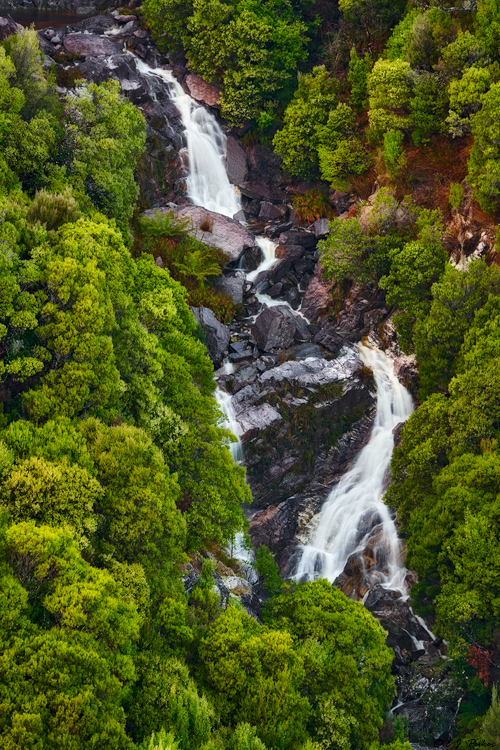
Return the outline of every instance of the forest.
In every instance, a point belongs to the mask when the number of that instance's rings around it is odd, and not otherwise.
[[[410,750],[406,724],[390,713],[397,689],[386,631],[368,610],[323,579],[302,583],[282,579],[267,546],[256,551],[263,602],[261,622],[250,616],[235,597],[223,609],[212,581],[218,562],[231,565],[230,544],[241,531],[249,544],[244,506],[252,501],[244,470],[231,455],[232,437],[215,399],[214,368],[189,305],[209,306],[223,323],[239,315],[238,307],[209,284],[226,263],[220,253],[192,237],[182,220],[142,216],[136,166],[146,149],[145,117],[112,80],[64,88],[41,51],[35,29],[27,27],[0,42],[0,747],[16,750]],[[354,284],[379,291],[393,311],[400,349],[417,361],[416,409],[403,428],[385,501],[397,513],[399,533],[407,545],[406,565],[419,578],[411,592],[412,606],[447,643],[452,682],[460,697],[452,748],[500,748],[500,563],[495,561],[500,529],[500,234],[500,0],[145,0],[138,12],[159,50],[182,56],[196,74],[222,88],[220,116],[244,142],[275,156],[289,182],[307,186],[292,199],[298,224],[329,218],[328,235],[318,243],[323,275],[346,295]],[[328,200],[330,192],[354,193],[366,201],[376,180],[376,200],[335,217]],[[477,221],[495,240],[483,256],[466,254],[467,221]],[[199,582],[186,594],[180,575],[193,559],[200,565]]]

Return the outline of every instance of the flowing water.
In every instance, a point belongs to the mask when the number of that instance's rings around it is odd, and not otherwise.
[[[371,543],[375,561],[374,570],[370,572],[386,587],[406,594],[405,574],[397,531],[389,510],[382,501],[385,482],[393,450],[393,430],[396,425],[406,420],[412,412],[413,406],[411,396],[395,377],[393,361],[380,351],[360,346],[363,362],[373,370],[377,392],[377,401],[375,421],[369,442],[362,450],[350,469],[333,489],[315,520],[315,529],[302,553],[295,578],[301,581],[324,577],[332,582],[341,574],[350,555],[362,556],[363,550]]]
[[[332,491],[319,514],[311,525],[316,527],[303,549],[296,575],[297,580],[309,580],[324,576],[333,582],[343,570],[350,555],[361,555],[367,546],[371,544],[374,565],[370,575],[387,587],[406,594],[405,574],[397,531],[389,510],[381,500],[392,454],[394,427],[408,418],[413,408],[411,397],[396,378],[392,361],[381,352],[361,346],[360,350],[364,363],[373,370],[377,391],[377,405],[375,421],[370,439],[348,471]],[[229,181],[225,170],[226,138],[213,115],[186,94],[171,72],[160,68],[152,69],[141,61],[135,60],[141,73],[162,78],[168,85],[171,98],[181,115],[187,142],[188,169],[187,192],[193,204],[231,217],[242,208],[239,197]],[[243,450],[239,434],[240,430],[229,393],[218,387],[215,396],[231,431],[238,439],[230,447],[234,460],[243,461]],[[257,237],[256,242],[263,252],[264,258],[258,268],[247,275],[248,281],[252,281],[263,271],[270,270],[276,262],[276,243],[266,237]],[[275,300],[258,291],[256,297],[269,306],[288,304],[283,300]],[[228,375],[234,367],[227,359],[223,367]],[[241,547],[241,557],[247,554]]]
[[[193,204],[232,218],[241,208],[241,200],[234,187],[228,180],[225,165],[227,140],[215,117],[186,93],[171,71],[160,68],[152,68],[136,58],[137,69],[143,74],[156,76],[164,79],[169,86],[170,96],[180,113],[186,138],[188,159],[187,194]]]

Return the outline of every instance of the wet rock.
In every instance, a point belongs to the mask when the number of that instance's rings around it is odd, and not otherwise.
[[[292,289],[288,291],[285,295],[285,299],[292,308],[296,311],[300,306],[301,298],[300,294],[296,288],[292,288]],[[307,337],[309,338],[309,334]]]
[[[196,74],[188,73],[184,79],[183,84],[190,96],[197,101],[202,103],[210,107],[220,107],[221,90],[219,86],[215,84],[209,84]]]
[[[308,330],[304,320],[299,316],[295,316],[288,307],[279,305],[271,308],[265,306],[252,327],[252,335],[257,343],[258,347],[263,351],[271,351],[275,349],[286,349],[291,346],[294,339],[303,340],[307,340],[310,338]]]
[[[314,233],[298,230],[292,231],[287,231],[280,234],[279,241],[280,245],[300,245],[304,247],[310,249],[315,247],[317,243],[317,239]]]
[[[259,220],[264,222],[273,221],[285,218],[288,210],[286,206],[273,204],[267,201],[263,201],[260,205],[260,210],[258,216]]]
[[[370,590],[365,600],[364,605],[381,624],[388,633],[386,644],[391,647],[399,649],[399,653],[409,655],[413,661],[422,656],[427,652],[431,652],[432,656],[437,657],[439,653],[433,643],[436,638],[426,629],[413,612],[408,601],[403,598],[399,592],[383,588],[380,584],[376,584]],[[406,664],[407,656],[402,661]]]
[[[230,332],[228,327],[219,322],[211,310],[203,307],[192,307],[191,309],[198,324],[203,328],[206,340],[206,345],[211,359],[215,366],[219,366],[222,362],[226,354],[230,340]]]
[[[239,420],[242,435],[242,439],[248,439],[255,436],[259,432],[275,426],[282,421],[282,417],[279,412],[268,403],[264,403],[259,406],[251,408],[245,411]]]
[[[0,42],[6,39],[10,36],[17,33],[22,27],[13,20],[10,15],[7,14],[6,16],[0,16]]]
[[[327,236],[329,229],[329,220],[325,218],[316,220],[312,226],[316,239],[321,239]]]
[[[246,154],[239,142],[234,137],[230,136],[227,138],[226,165],[226,169],[229,180],[234,184],[238,185],[246,179],[248,168]]]
[[[66,53],[73,56],[83,55],[87,56],[96,57],[106,56],[118,54],[122,51],[122,45],[118,42],[113,41],[107,38],[87,33],[72,33],[64,37],[63,43],[63,47]]]
[[[236,304],[241,304],[243,301],[243,291],[245,284],[245,278],[237,276],[221,276],[223,277],[218,277],[214,280],[213,285],[214,289],[231,297]]]
[[[304,246],[300,245],[278,245],[276,249],[276,257],[285,259],[293,263],[298,262],[303,256],[306,251]]]
[[[331,327],[323,327],[319,332],[314,335],[313,342],[320,345],[336,356],[340,352],[345,343],[345,339],[341,336]]]
[[[243,195],[251,199],[273,201],[282,201],[286,200],[286,194],[281,190],[263,182],[253,181],[245,182],[240,185],[240,190]]]
[[[395,359],[394,366],[394,370],[397,378],[405,387],[415,392],[418,386],[419,376],[417,363],[415,355],[401,355]]]
[[[228,257],[229,262],[237,261],[245,251],[254,246],[255,242],[254,235],[237,221],[197,206],[186,206],[176,211],[179,219],[188,218],[191,223],[193,236],[209,246],[222,250]],[[145,211],[145,215],[151,215],[153,211]],[[167,210],[160,208],[160,212]]]
[[[244,268],[250,271],[255,270],[260,264],[263,261],[264,257],[263,253],[261,249],[258,245],[255,245],[246,251],[243,260]]]
[[[311,322],[317,320],[320,315],[328,310],[332,300],[331,293],[335,285],[335,281],[327,281],[323,280],[323,271],[319,262],[318,264],[315,273],[306,290],[302,303],[302,312]]]

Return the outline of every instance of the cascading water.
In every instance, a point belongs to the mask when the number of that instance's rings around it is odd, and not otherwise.
[[[323,577],[333,582],[342,572],[350,555],[358,555],[362,560],[362,554],[369,543],[373,548],[374,566],[370,572],[371,580],[406,595],[405,574],[397,531],[389,510],[382,500],[385,479],[390,463],[393,447],[393,430],[396,425],[406,420],[413,411],[412,397],[395,377],[393,362],[383,353],[361,345],[360,350],[363,362],[373,370],[377,391],[377,403],[375,421],[369,442],[362,450],[353,465],[332,491],[314,522],[315,528],[306,546],[302,547],[302,555],[296,573],[297,580],[302,581]]]
[[[137,70],[145,75],[156,76],[164,79],[169,86],[170,96],[180,113],[187,142],[187,150],[189,165],[187,180],[187,194],[193,204],[232,218],[241,208],[241,201],[234,187],[229,181],[225,168],[226,148],[226,137],[212,114],[186,94],[171,71],[160,68],[152,68],[142,61],[136,58]]]
[[[231,453],[235,462],[241,462],[244,458],[243,453],[243,449],[239,434],[240,429],[232,403],[232,399],[231,395],[218,386],[214,395],[221,410],[227,421],[227,426],[237,439],[230,447]],[[231,374],[233,370],[233,365],[229,360],[225,360],[224,365],[224,370],[226,374]]]

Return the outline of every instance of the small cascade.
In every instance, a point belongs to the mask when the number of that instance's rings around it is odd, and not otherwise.
[[[277,260],[276,255],[276,251],[277,243],[264,236],[257,236],[255,242],[262,251],[264,256],[264,259],[255,270],[247,274],[247,281],[252,282],[261,272],[270,270]]]
[[[231,453],[235,462],[240,462],[244,460],[243,447],[239,435],[240,429],[232,403],[232,396],[218,385],[214,394],[218,404],[227,421],[227,427],[233,434],[238,439],[230,445]],[[233,365],[229,360],[225,360],[224,365],[225,374],[231,374],[233,370]]]
[[[143,74],[162,78],[169,85],[170,97],[180,113],[187,142],[187,151],[189,163],[187,181],[187,194],[193,204],[232,218],[241,208],[241,201],[234,187],[229,181],[225,168],[226,150],[226,137],[214,116],[184,92],[182,87],[171,71],[160,68],[152,68],[141,60],[136,59],[137,70]]]
[[[393,361],[380,351],[361,346],[360,350],[363,361],[373,372],[377,390],[377,403],[375,421],[369,442],[362,450],[353,465],[331,492],[318,516],[314,520],[315,529],[303,551],[296,573],[297,580],[302,581],[324,577],[333,582],[343,571],[347,561],[353,554],[363,560],[363,553],[369,546],[373,562],[369,575],[373,583],[379,582],[386,588],[394,590],[406,596],[405,573],[397,531],[389,510],[382,500],[385,482],[393,450],[393,430],[396,425],[406,420],[413,411],[412,397],[399,382],[394,373]]]

